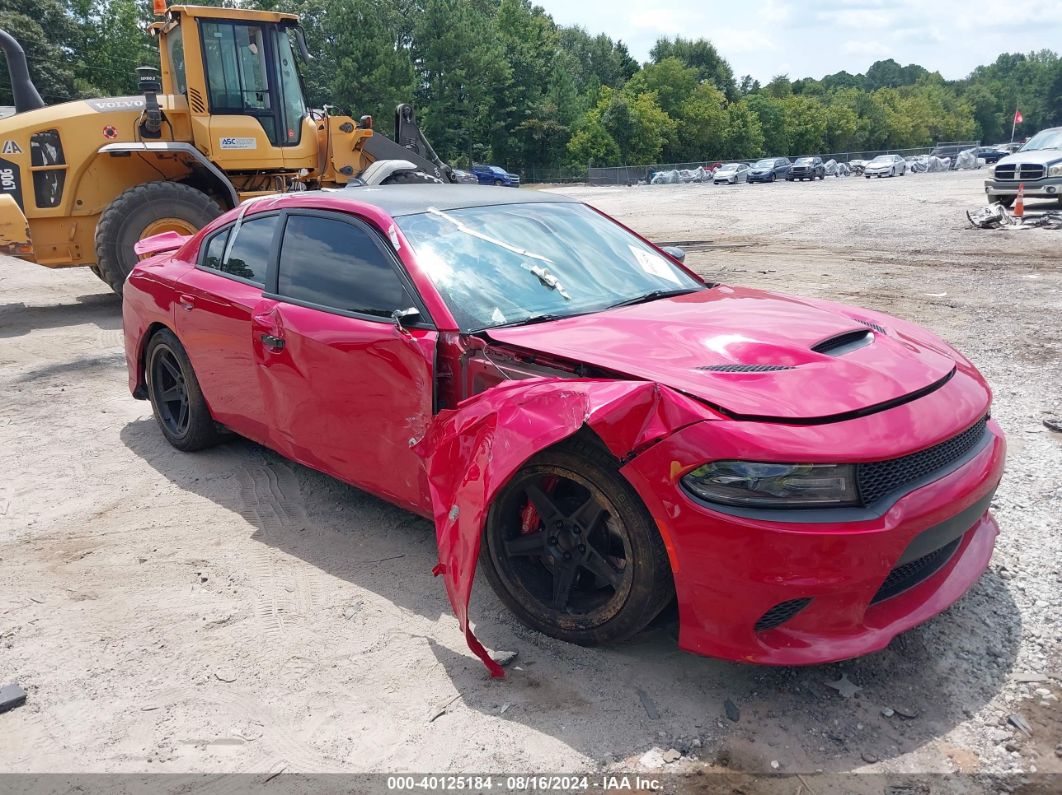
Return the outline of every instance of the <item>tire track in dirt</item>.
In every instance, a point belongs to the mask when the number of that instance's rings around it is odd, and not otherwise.
[[[255,544],[249,573],[255,593],[254,613],[266,641],[270,643],[283,636],[288,617],[310,610],[315,602],[312,585],[302,576],[295,575],[294,586],[290,592],[283,587],[277,568],[276,552],[269,546],[270,540],[290,531],[306,518],[299,500],[301,492],[292,470],[285,465],[269,462],[264,464],[246,468],[238,473],[240,515],[254,527],[256,535],[261,535],[260,543]]]

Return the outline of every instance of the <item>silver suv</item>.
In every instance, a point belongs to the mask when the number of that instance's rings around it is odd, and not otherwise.
[[[1035,198],[1057,198],[1062,204],[1062,126],[1044,130],[1036,134],[1017,152],[1003,158],[988,168],[989,178],[985,180],[985,190],[989,203],[1001,203],[1008,208],[1013,204],[1020,184],[1024,184],[1024,196]]]

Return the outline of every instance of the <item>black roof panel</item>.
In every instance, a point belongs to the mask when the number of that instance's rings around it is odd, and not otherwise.
[[[401,185],[348,187],[331,194],[376,206],[393,217],[423,213],[429,209],[450,210],[472,207],[529,203],[569,203],[577,201],[561,195],[533,190],[489,186],[437,184],[416,184],[412,185]]]

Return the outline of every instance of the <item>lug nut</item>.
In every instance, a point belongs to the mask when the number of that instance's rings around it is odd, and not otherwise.
[[[554,537],[549,537],[548,541],[550,545],[556,546],[558,542],[558,541],[557,537],[553,536]]]
[[[578,547],[579,552],[581,553],[585,553],[586,551],[586,545],[581,543]]]
[[[565,560],[570,560],[571,558],[571,553],[569,552],[565,552],[563,556]]]

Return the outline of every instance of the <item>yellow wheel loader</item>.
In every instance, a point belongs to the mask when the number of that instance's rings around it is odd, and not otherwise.
[[[247,198],[286,191],[365,184],[453,181],[451,169],[439,159],[418,129],[411,107],[401,104],[396,111],[394,141],[373,131],[371,117],[357,119],[307,109],[295,56],[310,59],[296,15],[206,6],[156,6],[160,19],[149,26],[149,33],[158,39],[161,70],[145,66],[138,69],[141,95],[83,100],[46,107],[31,80],[22,48],[8,33],[0,32],[14,94],[15,114],[0,120],[0,252],[54,268],[87,265],[120,296],[125,279],[137,259],[132,246],[144,237],[167,231],[190,233]]]

